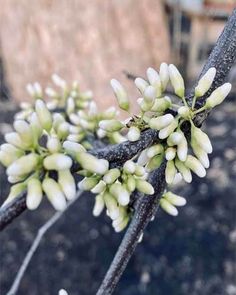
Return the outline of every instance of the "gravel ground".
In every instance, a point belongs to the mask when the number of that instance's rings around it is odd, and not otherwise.
[[[180,210],[179,216],[175,218],[169,216],[160,210],[155,220],[149,225],[142,242],[138,247],[125,272],[115,294],[130,295],[139,295],[143,294],[156,295],[236,295],[236,189],[236,105],[232,98],[212,113],[207,123],[207,131],[213,142],[214,151],[211,157],[211,165],[206,178],[202,180],[195,178],[191,184],[178,188],[178,191],[188,199],[188,204]],[[82,196],[50,230],[43,239],[29,266],[21,283],[18,295],[56,294],[61,287],[67,289],[70,295],[91,295],[95,293],[124,234],[115,234],[112,229],[106,217],[94,218],[91,213],[93,202],[93,197],[87,194]],[[53,209],[44,201],[37,212],[26,212],[11,224],[0,236],[1,265],[0,270],[0,294],[6,294],[28,249],[33,241],[39,227],[53,214]],[[11,122],[12,112],[3,112],[1,107],[0,114],[0,127],[1,131],[10,129],[7,123]],[[1,179],[1,197],[1,203],[8,189],[3,171],[0,167]]]

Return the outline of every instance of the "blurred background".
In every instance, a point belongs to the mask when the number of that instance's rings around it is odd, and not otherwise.
[[[144,76],[148,66],[158,68],[161,62],[174,63],[180,68],[188,82],[188,88],[196,81],[202,67],[236,4],[236,0],[175,0],[50,0],[1,0],[0,17],[0,143],[3,143],[3,134],[10,130],[14,114],[20,101],[30,100],[25,89],[26,83],[38,81],[44,86],[49,85],[51,73],[57,73],[68,81],[78,80],[83,89],[92,89],[100,109],[116,104],[109,83],[110,78],[118,78],[128,89],[131,99],[135,102],[138,96],[132,81],[127,78],[127,73]],[[213,141],[214,151],[211,155],[211,166],[204,180],[195,179],[190,185],[178,187],[178,191],[188,199],[188,204],[181,211],[179,217],[174,218],[159,211],[156,219],[147,229],[143,241],[138,247],[115,293],[125,295],[147,294],[152,295],[213,295],[236,295],[236,104],[235,100],[236,84],[236,65],[231,70],[228,80],[233,84],[233,89],[226,102],[212,113],[205,127]],[[93,196],[85,195],[75,204],[68,211],[46,235],[32,260],[20,286],[18,294],[56,294],[61,287],[67,289],[70,295],[77,294],[83,295],[95,293],[124,234],[115,234],[105,216],[96,219],[92,216]],[[36,213],[26,212],[11,224],[0,236],[0,294],[6,294],[23,259],[35,236],[39,227],[53,214],[53,209],[44,201]],[[3,169],[0,166],[0,199],[2,203],[9,189]]]

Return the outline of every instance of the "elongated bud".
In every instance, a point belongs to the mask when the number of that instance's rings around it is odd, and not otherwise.
[[[66,89],[66,84],[65,80],[60,77],[59,75],[55,74],[52,75],[52,80],[55,84],[55,85],[64,89],[65,87]]]
[[[103,192],[104,191],[106,187],[106,183],[102,180],[100,180],[96,186],[90,191],[95,194],[99,194]]]
[[[192,141],[191,144],[193,151],[196,156],[204,167],[205,168],[209,168],[210,164],[209,160],[208,155],[196,142]]]
[[[146,171],[149,172],[153,171],[155,169],[159,168],[163,161],[163,155],[161,154],[159,155],[157,155],[152,158],[147,164],[146,167]]]
[[[68,295],[67,291],[63,289],[59,290],[59,291],[58,295]]]
[[[110,184],[114,183],[118,178],[120,175],[120,170],[116,168],[112,168],[114,169],[111,169],[104,175],[103,180],[106,182],[104,183]]]
[[[138,128],[134,126],[132,126],[131,128],[130,126],[127,136],[128,140],[133,141],[131,142],[137,141],[140,137],[140,132],[139,128]]]
[[[150,128],[158,130],[160,130],[170,125],[174,120],[174,119],[173,115],[169,114],[168,114],[154,118],[152,118],[149,122],[149,124]]]
[[[27,122],[23,120],[16,120],[13,125],[16,131],[20,136],[25,145],[30,146],[33,144],[33,135],[32,130]]]
[[[95,203],[93,209],[93,216],[97,217],[98,216],[101,214],[105,206],[105,204],[103,198],[103,194],[100,194],[96,196],[95,199]]]
[[[127,216],[122,220],[123,221],[119,223],[115,226],[114,227],[115,232],[117,232],[117,233],[122,231],[127,225],[129,221],[129,217]]]
[[[195,95],[196,97],[200,97],[204,95],[210,88],[212,84],[216,74],[216,69],[215,67],[211,67],[202,77],[199,81],[198,84],[195,89]]]
[[[196,174],[200,177],[205,177],[206,173],[206,170],[205,169],[198,159],[190,155],[188,155],[187,158],[186,162],[185,160],[185,165],[189,168]]]
[[[136,78],[135,81],[134,80],[136,86],[142,94],[143,94],[146,88],[147,87],[149,86],[148,82],[145,80],[141,78]]]
[[[206,153],[212,153],[212,147],[211,142],[207,134],[203,132],[200,128],[198,128],[192,124],[191,127],[191,143],[195,141]]]
[[[180,131],[178,132],[182,134],[182,140],[180,142],[177,146],[177,153],[179,160],[184,162],[186,160],[187,156],[188,148],[188,144],[186,139],[184,133],[181,132],[183,131]]]
[[[54,89],[50,87],[46,87],[45,92],[45,94],[49,96],[50,97],[57,97],[58,94],[57,93]]]
[[[192,179],[192,175],[190,170],[189,168],[185,166],[185,164],[177,159],[175,161],[175,165],[177,168],[179,172],[180,172],[184,179],[187,183],[191,183]]]
[[[150,83],[155,89],[156,91],[156,96],[159,97],[161,95],[162,91],[162,86],[161,82],[160,77],[157,71],[152,68],[148,68],[147,71],[147,76]]]
[[[70,200],[74,198],[76,194],[76,186],[74,178],[71,173],[69,169],[65,170],[62,170],[58,171],[58,182],[60,185],[63,192],[67,199],[68,200]]]
[[[71,97],[70,96],[67,100],[66,110],[67,114],[70,114],[74,112],[75,110],[75,103],[73,98]]]
[[[175,158],[176,154],[176,149],[172,147],[170,147],[166,149],[165,153],[165,157],[167,161],[173,160]]]
[[[113,220],[118,218],[119,216],[119,208],[116,200],[110,193],[106,192],[103,194],[103,198],[106,206],[109,213],[110,218]]]
[[[130,198],[129,192],[120,184],[119,183],[115,183],[111,185],[110,189],[110,193],[115,196],[117,200],[120,205],[125,206],[129,204]]]
[[[102,118],[105,119],[112,119],[117,115],[119,114],[119,110],[118,112],[115,107],[109,107],[109,108],[105,110],[102,114]]]
[[[38,180],[40,179],[32,178],[28,181],[27,186],[26,205],[29,210],[34,210],[38,207],[41,202],[43,196],[42,191],[42,186],[40,181]]]
[[[40,123],[37,115],[36,112],[33,112],[30,117],[29,120],[30,124],[30,128],[31,127],[35,142],[37,143],[37,139],[41,136],[43,131],[42,127]]]
[[[13,163],[16,159],[16,158],[11,156],[11,155],[6,152],[2,151],[0,151],[0,162],[3,166],[7,167]]]
[[[120,82],[115,79],[112,79],[111,82],[110,82],[117,99],[119,105],[122,110],[128,111],[129,109],[129,102],[127,94],[124,88],[121,84]]]
[[[36,113],[38,117],[40,123],[43,128],[44,129],[49,132],[52,126],[52,117],[50,112],[47,108],[45,104],[42,100],[38,99],[35,104],[35,107]]]
[[[30,83],[26,85],[26,90],[29,94],[30,96],[35,97],[35,93],[36,95],[35,90],[32,84],[31,85]]]
[[[133,192],[134,191],[136,187],[136,183],[135,178],[131,175],[129,175],[126,182],[126,186],[129,192]]]
[[[113,120],[113,119],[111,120],[103,120],[99,122],[99,127],[104,130],[111,132],[118,131],[124,127],[124,123],[123,125],[120,121],[116,120]]]
[[[147,111],[151,110],[151,109],[153,105],[153,101],[149,101],[144,99],[145,98],[139,98],[137,101],[138,104],[143,112],[147,112]]]
[[[72,157],[76,157],[76,155],[82,152],[86,152],[85,148],[80,144],[75,142],[69,141],[68,140],[63,143],[63,148],[65,149],[66,153],[72,156]]]
[[[188,119],[189,119],[191,113],[190,112],[190,111],[189,107],[185,106],[183,106],[178,109],[178,114],[183,118],[187,120]]]
[[[169,161],[168,160],[166,167],[165,174],[165,178],[167,183],[170,184],[172,183],[176,174],[176,170],[175,165],[173,160]]]
[[[76,155],[76,159],[80,164],[83,168],[91,172],[103,175],[108,171],[109,166],[109,162],[106,160],[102,159],[98,159],[92,155],[87,153],[80,153]]]
[[[169,192],[166,193],[162,196],[173,205],[176,206],[182,206],[186,205],[186,199],[173,193],[169,191]]]
[[[48,110],[53,110],[59,105],[59,101],[56,99],[54,99],[46,103],[46,108],[47,106]]]
[[[178,215],[178,211],[169,201],[164,198],[163,197],[160,201],[160,205],[163,210],[167,213],[173,216],[177,216]]]
[[[169,108],[170,108],[171,104],[172,104],[171,99],[167,96],[163,97],[165,98],[161,98],[155,99],[154,103],[151,108],[151,111],[158,112],[163,112]]]
[[[21,157],[24,153],[23,151],[10,144],[2,144],[0,147],[0,162],[6,167],[7,167],[13,163],[16,160]]]
[[[183,136],[182,132],[181,132],[175,131],[177,132],[173,132],[172,135],[171,133],[167,140],[167,142],[168,146],[172,146],[177,145],[180,143],[183,138]]]
[[[127,141],[127,138],[123,136],[118,132],[114,132],[111,134],[111,138],[114,143],[121,143]]]
[[[39,161],[40,157],[39,155],[32,153],[31,154],[25,155],[18,159],[10,165],[7,169],[7,174],[10,175],[15,176],[19,176],[27,174],[33,171],[36,167]]]
[[[5,134],[4,138],[6,139],[4,140],[10,144],[14,145],[16,147],[21,149],[25,149],[26,147],[26,146],[20,137],[18,133],[14,132],[10,132],[10,133]]]
[[[98,184],[99,180],[97,177],[86,177],[78,183],[78,188],[81,190],[86,191],[90,191],[92,189]]]
[[[146,171],[144,167],[141,166],[136,164],[135,171],[136,172],[134,172],[136,176],[140,177],[145,175]]]
[[[222,103],[227,96],[231,90],[232,86],[230,83],[226,83],[224,84],[213,91],[211,95],[207,98],[206,102],[205,107],[209,109],[214,107]]]
[[[180,183],[181,182],[183,178],[181,173],[176,173],[176,174],[172,183],[172,185],[176,185]]]
[[[144,180],[140,179],[136,179],[136,186],[137,190],[138,190],[143,193],[149,195],[153,195],[154,193],[154,189],[152,185],[148,182]]]
[[[129,174],[133,174],[135,172],[136,164],[131,160],[129,160],[124,163],[123,168],[124,172],[128,173]]]
[[[137,164],[142,166],[146,164],[149,160],[148,155],[147,157],[147,153],[148,149],[144,149],[140,154],[137,161]]]
[[[164,91],[166,88],[169,81],[169,73],[168,64],[166,63],[161,63],[160,68],[159,74],[161,82],[162,87],[162,91]]]
[[[171,83],[174,89],[176,95],[182,98],[184,95],[185,89],[184,82],[183,78],[178,70],[175,65],[171,64],[169,66],[169,74]]]
[[[57,136],[52,136],[48,137],[47,143],[47,147],[50,153],[56,153],[60,151],[61,147],[61,145],[59,139],[58,140]]]
[[[147,149],[147,153],[146,153],[148,158],[151,158],[158,154],[159,154],[163,153],[164,149],[162,145],[163,144],[157,144],[155,145],[154,145]]]
[[[15,198],[21,194],[26,188],[26,184],[24,183],[20,183],[16,184],[12,186],[11,185],[10,192],[7,198],[2,205],[1,208],[8,204],[10,202]]]
[[[33,86],[35,90],[35,93],[38,98],[41,98],[42,96],[42,89],[41,85],[37,82],[35,82]]]
[[[168,137],[171,133],[175,131],[175,130],[178,126],[178,120],[176,119],[174,120],[166,127],[160,130],[158,135],[160,139],[164,139]]]
[[[66,155],[59,153],[55,153],[53,154],[48,156],[44,159],[43,163],[44,167],[48,170],[57,170],[57,171],[61,170],[65,170],[70,169],[72,165],[72,161],[70,157]]]
[[[143,95],[144,95],[144,100],[148,102],[151,102],[152,103],[156,97],[156,90],[153,86],[150,86],[146,87],[146,88]]]
[[[42,183],[43,190],[47,196],[52,205],[55,209],[56,210],[61,211],[65,209],[66,207],[66,200],[64,195],[59,185],[54,179],[50,178],[45,178]]]

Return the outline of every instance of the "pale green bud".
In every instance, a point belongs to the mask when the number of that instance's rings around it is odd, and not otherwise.
[[[43,190],[47,196],[52,205],[55,209],[56,210],[61,211],[65,209],[66,207],[66,200],[64,195],[59,184],[53,179],[51,178],[45,178],[42,183]]]
[[[144,99],[145,101],[153,103],[156,97],[156,89],[152,86],[148,86],[144,91]]]
[[[159,155],[157,155],[152,158],[147,164],[146,167],[146,171],[149,172],[153,171],[155,169],[159,168],[163,161],[163,155],[161,154]]]
[[[13,156],[10,154],[6,152],[1,150],[0,153],[0,162],[3,166],[7,167],[11,165],[18,157]]]
[[[91,190],[92,193],[97,194],[101,193],[105,190],[106,186],[106,183],[102,180],[100,180],[98,184]]]
[[[183,133],[181,132],[183,131],[180,131],[178,132],[182,134],[182,139],[178,145],[177,146],[177,153],[179,160],[184,162],[186,160],[187,156],[188,148],[188,144],[186,139]]]
[[[61,148],[61,144],[57,136],[53,135],[51,136],[49,136],[47,140],[47,149],[48,149],[50,153],[55,153],[59,152]]]
[[[190,155],[188,155],[187,158],[186,162],[185,160],[185,165],[189,168],[196,174],[200,177],[205,177],[206,173],[206,171],[202,164],[201,163],[198,159]]]
[[[159,74],[161,82],[162,88],[162,90],[163,92],[166,88],[169,81],[169,73],[168,64],[163,62],[162,64],[161,62]]]
[[[32,84],[31,85],[30,83],[26,85],[26,89],[30,96],[35,97],[36,93],[35,94],[35,90]]]
[[[49,96],[50,97],[57,97],[58,94],[57,93],[54,89],[50,87],[46,87],[45,92],[45,94]]]
[[[7,174],[10,175],[15,176],[19,176],[31,173],[33,171],[34,171],[39,162],[40,156],[36,154],[32,153],[29,154],[24,156],[23,156],[12,163],[7,169]]]
[[[119,223],[115,226],[114,227],[115,232],[121,232],[127,225],[129,221],[129,217],[128,216],[126,217],[122,220],[123,221]]]
[[[145,175],[146,171],[144,167],[141,166],[136,164],[135,170],[134,174],[135,172],[135,175],[140,177]]]
[[[66,122],[61,123],[58,127],[57,132],[57,136],[58,134],[59,139],[64,139],[68,136],[69,132],[69,127],[70,127],[68,123]]]
[[[8,175],[8,182],[11,183],[15,183],[24,181],[24,179],[25,179],[27,175],[18,176],[14,176],[10,175],[9,177]]]
[[[133,192],[134,191],[136,187],[136,183],[135,178],[131,175],[129,175],[126,181],[126,186],[129,192]]]
[[[184,82],[183,78],[178,70],[175,65],[171,64],[169,66],[169,74],[171,83],[174,89],[176,95],[182,98],[184,95],[185,89]]]
[[[163,112],[167,110],[169,108],[170,108],[172,103],[169,97],[167,96],[163,97],[165,98],[161,98],[155,99],[154,104],[152,106],[151,111],[158,112]]]
[[[118,226],[123,222],[126,217],[128,217],[127,211],[125,207],[119,206],[119,215],[114,221],[113,219],[112,225],[114,228]]]
[[[33,144],[33,135],[32,130],[27,122],[23,120],[16,120],[13,124],[14,128],[16,131],[20,136],[25,145],[30,146]]]
[[[118,132],[113,132],[111,135],[111,139],[112,139],[114,143],[121,143],[127,141],[127,139]]]
[[[29,120],[32,131],[34,138],[34,143],[37,143],[37,139],[42,135],[43,131],[42,126],[40,124],[37,114],[34,112],[33,112],[30,117]]]
[[[98,216],[101,214],[105,206],[105,204],[103,198],[103,194],[100,194],[96,196],[95,199],[95,203],[93,209],[93,216],[97,217]]]
[[[143,94],[146,88],[146,87],[150,86],[149,85],[146,80],[145,80],[141,78],[136,78],[135,81],[134,80],[136,86],[142,94]]]
[[[119,216],[119,208],[116,200],[110,193],[106,192],[103,194],[103,198],[108,211],[109,215],[112,220],[117,219]]]
[[[156,155],[163,153],[164,149],[162,145],[163,144],[156,144],[154,145],[149,148],[148,148],[146,153],[148,158],[152,158]]]
[[[97,185],[99,181],[98,177],[85,177],[85,178],[81,180],[78,184],[78,188],[81,190],[85,191],[89,191]]]
[[[186,106],[183,106],[178,109],[178,114],[183,118],[187,120],[188,120],[191,114],[190,112],[190,108]]]
[[[129,109],[129,102],[127,94],[124,88],[120,83],[120,82],[115,79],[112,79],[111,82],[110,82],[117,99],[119,105],[122,110],[128,111]]]
[[[102,118],[105,119],[113,119],[116,115],[120,114],[119,113],[116,109],[115,107],[111,107],[107,109],[102,113]]]
[[[7,167],[13,163],[16,160],[24,154],[25,153],[21,150],[10,144],[2,144],[0,147],[0,162],[6,167]]]
[[[75,110],[75,103],[73,98],[71,97],[70,96],[67,100],[66,105],[66,110],[67,114],[70,114],[74,112]]]
[[[215,67],[211,67],[201,78],[198,83],[198,84],[195,89],[195,95],[196,97],[200,97],[204,95],[210,88],[212,84],[216,74],[216,69]]]
[[[131,126],[129,129],[127,136],[128,140],[133,142],[139,140],[140,136],[140,132],[139,128],[135,127],[136,126]]]
[[[82,141],[84,139],[85,135],[85,134],[86,133],[82,132],[78,134],[69,134],[67,137],[67,141],[73,142],[77,143]]]
[[[192,177],[191,172],[189,168],[185,166],[185,164],[177,159],[175,161],[175,165],[177,168],[179,172],[180,172],[184,179],[187,183],[191,183],[192,179]]]
[[[35,90],[35,93],[37,97],[41,98],[43,93],[42,94],[42,89],[41,85],[37,82],[35,82],[33,86]]]
[[[168,146],[172,146],[177,145],[182,141],[183,137],[183,136],[182,132],[180,132],[176,131],[176,132],[171,133],[167,140],[167,142]]]
[[[120,205],[125,206],[129,204],[130,199],[130,195],[128,191],[119,183],[115,183],[111,185],[110,189],[110,193],[115,196],[117,200]]]
[[[78,143],[67,140],[63,142],[63,148],[65,149],[66,153],[72,156],[72,157],[76,157],[76,155],[82,152],[86,152],[85,148],[80,144]]]
[[[153,118],[149,121],[149,124],[150,128],[158,130],[160,130],[170,125],[174,120],[174,119],[173,115],[169,114],[167,114],[165,115]]]
[[[73,113],[69,115],[70,122],[74,124],[75,125],[79,125],[80,124],[80,120],[79,116]]]
[[[93,96],[93,92],[91,90],[87,90],[87,91],[80,93],[80,98],[83,100],[87,100],[85,101],[92,100]]]
[[[38,179],[34,178],[32,178],[28,181],[27,186],[26,205],[29,210],[34,210],[38,207],[41,202],[43,196],[42,192],[42,188],[41,183]]]
[[[172,183],[176,174],[176,170],[175,165],[173,160],[169,161],[168,160],[166,167],[165,174],[165,178],[167,183],[170,184]]]
[[[214,107],[222,103],[231,90],[232,86],[230,83],[226,83],[224,84],[213,91],[211,95],[207,98],[205,105],[205,107],[209,109]]]
[[[131,160],[129,160],[124,163],[123,168],[124,172],[128,173],[129,174],[133,174],[135,172],[136,164]]]
[[[14,132],[6,133],[4,137],[6,142],[8,142],[8,143],[13,145],[18,148],[22,149],[26,149],[26,146],[20,137],[18,133]]]
[[[147,71],[147,76],[150,83],[155,89],[156,91],[156,96],[159,97],[161,95],[162,91],[162,87],[160,77],[157,71],[156,71],[152,68],[148,68]]]
[[[173,160],[175,158],[176,154],[176,149],[172,147],[170,147],[166,149],[165,153],[165,157],[167,161]]]
[[[191,127],[191,142],[195,141],[206,153],[212,153],[212,147],[211,142],[209,138],[206,133],[205,133],[199,128],[198,128],[192,124]]]
[[[163,197],[160,201],[160,205],[163,210],[167,213],[173,216],[177,216],[178,214],[178,210],[168,201],[164,198]]]
[[[70,169],[72,165],[72,161],[70,157],[61,153],[55,153],[53,154],[48,156],[44,159],[43,164],[45,168],[45,169],[50,170],[57,170],[57,171],[61,170],[65,170]]]
[[[26,184],[24,183],[20,183],[16,184],[12,186],[11,185],[10,192],[7,198],[2,205],[1,208],[8,204],[9,203],[14,199],[20,195],[18,194],[21,194],[26,188]]]
[[[176,173],[176,174],[172,183],[172,185],[176,185],[180,183],[181,182],[183,178],[181,173]]]
[[[173,193],[169,191],[169,192],[166,193],[162,196],[173,205],[176,206],[182,206],[186,205],[186,199]]]
[[[35,110],[38,117],[40,123],[43,128],[44,129],[49,132],[52,126],[52,117],[50,112],[47,108],[44,102],[40,99],[38,99],[35,104]]]
[[[68,201],[74,198],[76,194],[76,186],[74,178],[69,169],[65,170],[59,170],[58,173],[58,182],[61,187],[62,190]]]
[[[118,131],[124,127],[124,123],[123,125],[120,121],[116,120],[113,120],[113,119],[111,120],[103,120],[99,122],[99,127],[104,130],[111,132]]]
[[[164,128],[159,131],[159,135],[158,135],[160,139],[164,139],[168,137],[171,133],[175,131],[175,130],[178,126],[178,120],[176,119],[172,121],[168,126]]]
[[[104,179],[105,183],[110,184],[114,183],[119,177],[120,175],[120,170],[116,168],[112,168],[114,169],[110,169],[103,177],[103,181]]]
[[[144,149],[140,154],[137,161],[137,164],[142,166],[146,164],[149,160],[148,155],[147,157],[147,153],[148,149]]]
[[[196,156],[200,161],[201,163],[204,167],[205,168],[209,168],[210,164],[209,160],[208,155],[195,141],[192,141],[191,144],[193,151]]]
[[[57,106],[58,108],[59,103],[58,99],[54,99],[46,103],[46,108],[47,106],[48,110],[54,110]]]
[[[147,112],[147,111],[151,110],[153,103],[153,101],[148,101],[143,98],[139,98],[137,101],[138,104],[143,112]]]
[[[152,185],[148,182],[144,180],[140,179],[136,179],[136,186],[137,190],[145,194],[149,195],[153,195],[154,193],[154,189]]]
[[[58,75],[54,73],[52,76],[52,80],[55,84],[57,86],[63,89],[65,89],[67,85],[66,86],[66,81],[63,79]]]
[[[82,153],[76,154],[76,159],[84,169],[88,170],[88,171],[102,175],[103,175],[108,171],[109,167],[109,162],[106,160],[102,159],[98,159],[92,155],[88,153],[84,153],[80,152]]]

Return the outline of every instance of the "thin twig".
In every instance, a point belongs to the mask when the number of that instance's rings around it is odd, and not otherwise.
[[[58,220],[69,208],[69,207],[76,202],[83,192],[79,191],[74,199],[68,202],[67,206],[63,211],[57,212],[39,229],[37,234],[31,246],[24,259],[18,272],[9,291],[8,291],[7,295],[14,295],[17,293],[20,283],[29,264],[34,254],[38,247],[41,240],[45,234]]]

